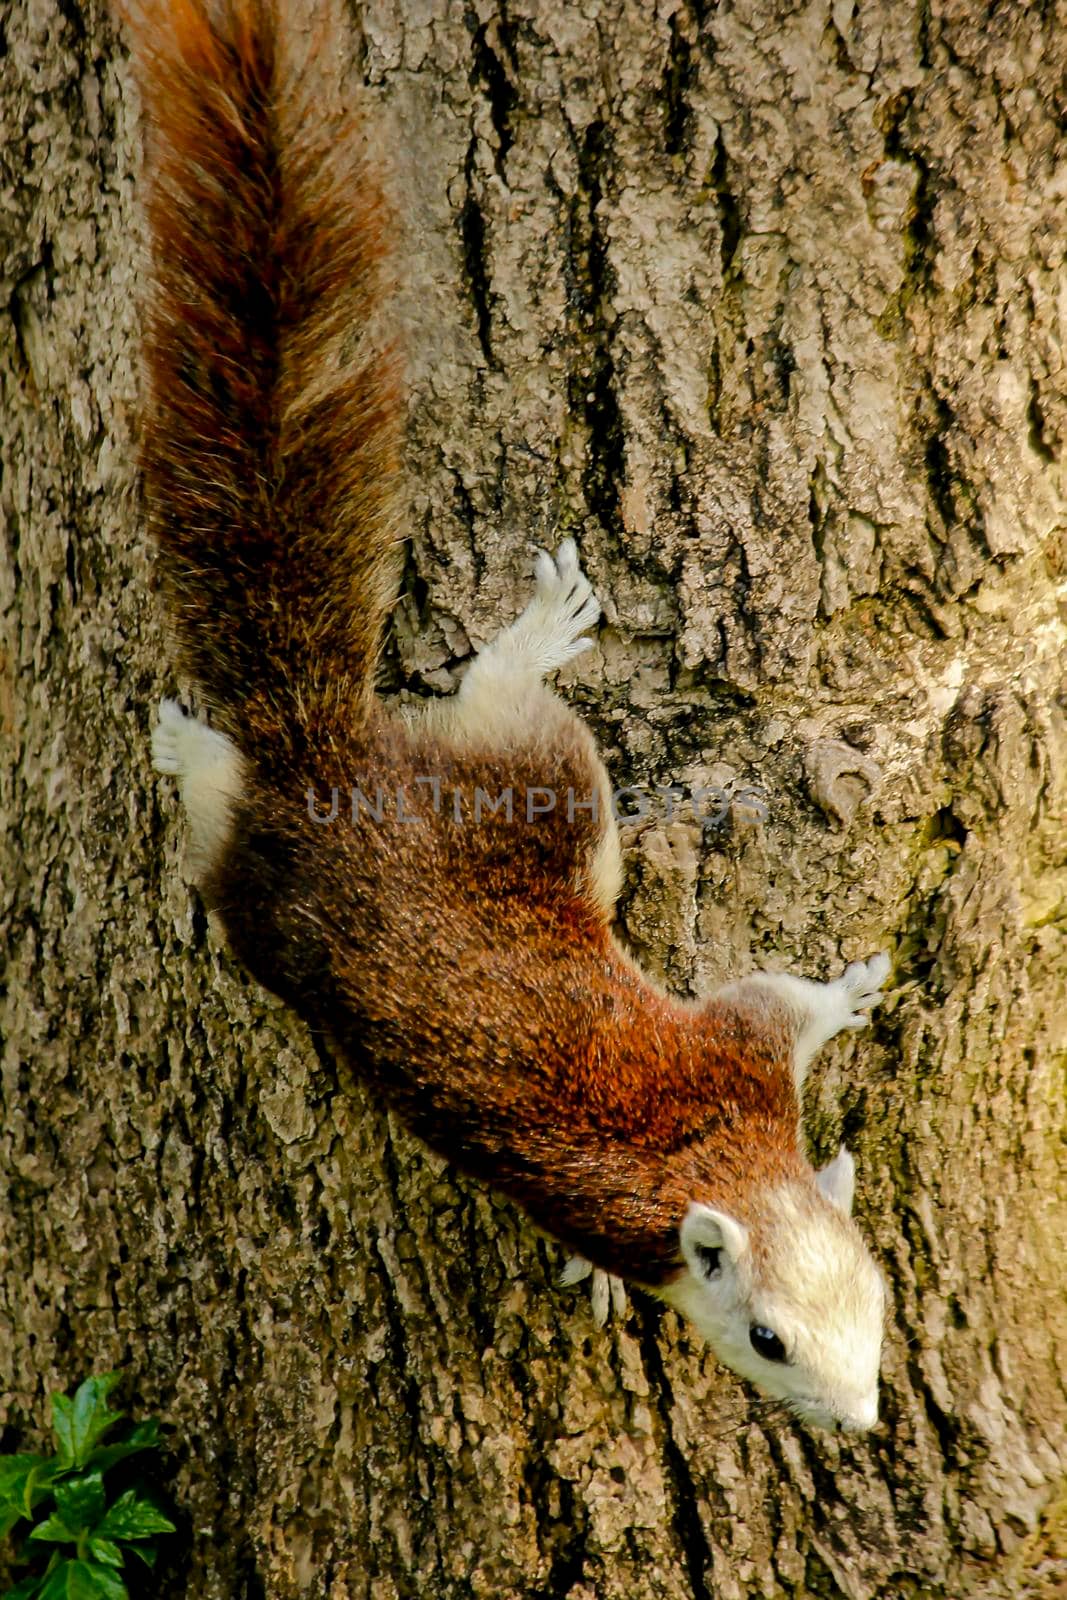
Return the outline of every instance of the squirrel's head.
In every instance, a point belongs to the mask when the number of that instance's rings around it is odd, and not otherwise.
[[[854,1183],[853,1159],[845,1150],[808,1185],[789,1181],[763,1195],[757,1217],[747,1223],[705,1204],[692,1203],[680,1229],[683,1272],[662,1295],[694,1324],[726,1365],[787,1406],[807,1425],[860,1432],[873,1427],[878,1417],[877,1390],[885,1304],[884,1282],[849,1215]]]

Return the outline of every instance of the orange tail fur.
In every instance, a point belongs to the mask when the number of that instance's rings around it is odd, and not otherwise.
[[[396,596],[399,565],[394,502],[401,409],[395,359],[364,336],[382,297],[385,216],[380,192],[359,153],[359,130],[351,113],[332,119],[324,107],[337,28],[312,10],[312,48],[290,46],[278,0],[134,0],[127,19],[146,123],[151,263],[145,336],[147,387],[142,457],[145,496],[182,666],[195,678],[238,745],[294,753],[308,741],[350,728],[368,715],[384,622]]]

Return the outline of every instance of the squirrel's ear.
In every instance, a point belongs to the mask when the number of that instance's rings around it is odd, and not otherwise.
[[[736,1263],[748,1248],[748,1230],[734,1218],[703,1204],[694,1202],[690,1206],[680,1228],[680,1242],[684,1258],[693,1270],[701,1276],[711,1277],[719,1268],[722,1254]]]
[[[842,1146],[836,1158],[815,1175],[818,1188],[828,1201],[847,1215],[851,1214],[855,1184],[855,1162],[847,1150]]]

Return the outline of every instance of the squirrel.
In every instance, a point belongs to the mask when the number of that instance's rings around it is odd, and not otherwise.
[[[571,540],[538,555],[530,605],[472,660],[457,692],[403,716],[375,691],[378,656],[400,583],[399,459],[403,407],[396,357],[365,335],[387,301],[388,216],[378,178],[363,154],[360,118],[327,109],[327,59],[343,37],[338,17],[316,6],[303,33],[295,18],[299,0],[139,0],[127,19],[145,123],[149,249],[141,467],[144,501],[180,669],[196,683],[212,725],[165,699],[151,743],[156,769],[177,778],[189,826],[192,876],[237,959],[324,1037],[424,1143],[519,1204],[539,1228],[573,1251],[572,1280],[591,1267],[628,1280],[689,1318],[723,1362],[810,1426],[863,1432],[877,1423],[884,1280],[851,1217],[855,1166],[846,1149],[817,1173],[801,1151],[800,1092],[813,1053],[841,1029],[864,1026],[890,969],[885,954],[852,964],[832,983],[761,972],[698,1000],[673,998],[641,971],[611,928],[623,873],[609,780],[589,729],[544,679],[586,648],[601,611]]]

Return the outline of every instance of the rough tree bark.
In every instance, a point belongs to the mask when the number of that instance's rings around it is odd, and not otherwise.
[[[646,962],[685,993],[775,961],[815,976],[889,943],[898,986],[871,1036],[834,1045],[814,1071],[808,1118],[821,1159],[847,1138],[860,1163],[859,1210],[893,1290],[882,1425],[869,1441],[847,1444],[760,1419],[747,1394],[674,1319],[634,1296],[626,1317],[599,1333],[584,1296],[553,1287],[560,1257],[516,1212],[419,1149],[217,947],[179,873],[181,830],[173,794],[149,773],[147,727],[170,678],[133,491],[137,400],[137,113],[124,57],[98,0],[18,0],[0,19],[0,305],[2,608],[4,1038],[0,1151],[0,1410],[6,1447],[37,1437],[47,1392],[114,1365],[128,1369],[125,1399],[174,1423],[175,1489],[191,1533],[173,1595],[720,1600],[754,1597],[1052,1596],[1067,1580],[1063,1121],[1067,904],[1064,645],[1067,16],[1062,7],[958,0],[470,0],[374,0],[353,23],[352,80],[368,82],[397,205],[410,388],[410,562],[388,665],[392,691],[447,689],[465,655],[520,606],[534,545],[574,532],[607,611],[599,646],[569,678],[621,784],[759,786],[764,821],[739,796],[716,827],[657,808],[629,826],[624,932]]]

